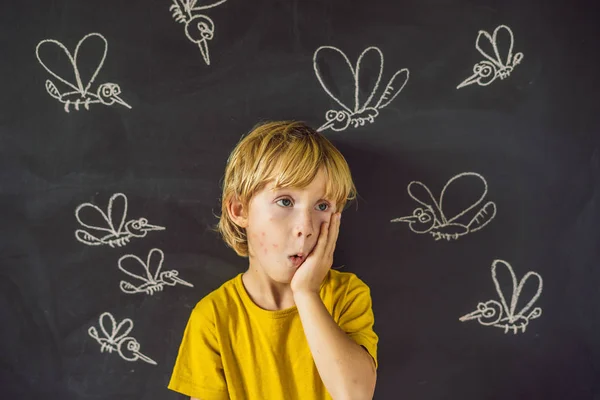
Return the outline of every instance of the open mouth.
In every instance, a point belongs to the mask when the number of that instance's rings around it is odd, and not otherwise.
[[[301,264],[304,261],[305,257],[300,255],[292,255],[288,257],[292,262],[295,266],[297,266]]]

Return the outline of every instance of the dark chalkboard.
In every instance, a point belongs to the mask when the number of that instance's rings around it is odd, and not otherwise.
[[[166,388],[185,324],[195,302],[248,267],[211,229],[219,211],[220,183],[229,151],[259,120],[301,119],[318,128],[343,152],[352,170],[360,197],[345,213],[334,264],[359,275],[371,288],[380,349],[376,399],[600,399],[600,181],[598,15],[592,2],[454,1],[228,1],[220,3],[168,1],[64,1],[8,2],[0,14],[3,83],[0,98],[0,321],[0,397],[8,399],[181,399]],[[156,268],[161,263],[162,280],[144,285],[128,271]]]

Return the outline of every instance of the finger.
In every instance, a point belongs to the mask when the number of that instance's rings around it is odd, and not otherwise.
[[[320,226],[320,230],[316,245],[310,255],[314,254],[318,259],[324,254],[327,247],[328,236],[330,221],[323,221]]]
[[[331,216],[328,235],[327,245],[325,250],[326,254],[331,254],[332,256],[336,246],[337,239],[339,235],[339,229],[341,221],[340,216],[341,218],[341,213],[335,213]]]

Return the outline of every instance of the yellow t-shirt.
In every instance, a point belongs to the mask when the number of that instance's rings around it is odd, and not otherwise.
[[[168,388],[186,395],[204,400],[296,400],[331,399],[320,377],[307,342],[297,308],[272,311],[262,309],[253,302],[246,291],[240,273],[206,296],[195,306],[188,321]],[[320,297],[337,324],[357,343],[365,348],[373,358],[377,367],[377,349],[378,337],[373,330],[374,318],[369,287],[354,274],[330,269],[320,287]]]

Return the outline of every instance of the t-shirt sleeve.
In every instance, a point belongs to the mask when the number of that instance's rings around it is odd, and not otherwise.
[[[220,352],[220,348],[215,326],[214,317],[211,317],[211,308],[208,302],[200,301],[193,310],[186,326],[168,388],[179,393],[204,400],[228,400],[227,387]]]
[[[343,330],[358,344],[364,347],[372,357],[375,363],[376,370],[378,366],[377,353],[378,335],[373,331],[374,319],[374,314],[372,308],[372,302],[370,294],[370,288],[360,279],[353,274],[348,283],[348,287],[344,299],[344,305],[339,318],[339,326]]]

